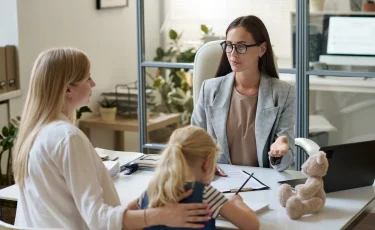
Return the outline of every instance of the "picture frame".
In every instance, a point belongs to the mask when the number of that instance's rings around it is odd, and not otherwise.
[[[128,6],[128,0],[96,0],[96,7],[98,10],[103,9],[113,8],[124,7]]]

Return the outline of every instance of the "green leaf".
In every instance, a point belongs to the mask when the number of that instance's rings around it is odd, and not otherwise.
[[[207,26],[203,24],[201,26],[201,30],[206,34],[210,33],[209,32],[209,30]]]
[[[174,40],[178,38],[178,35],[176,31],[172,29],[169,31],[169,35],[170,39]]]
[[[16,130],[17,129],[13,126],[15,125],[10,124],[9,129],[9,136],[13,136]]]
[[[7,139],[3,139],[0,143],[0,145],[4,148],[7,143]]]
[[[157,57],[161,57],[165,56],[165,54],[164,50],[160,47],[159,46],[156,50]]]
[[[0,140],[3,140],[4,139],[2,135],[0,133]]]
[[[163,85],[165,84],[165,80],[161,77],[158,77],[153,83],[152,87],[155,88],[159,88]]]
[[[163,57],[157,56],[159,57],[156,57],[152,60],[155,61],[162,61]]]
[[[4,137],[8,136],[9,135],[9,131],[7,126],[4,126],[2,130],[2,133]]]

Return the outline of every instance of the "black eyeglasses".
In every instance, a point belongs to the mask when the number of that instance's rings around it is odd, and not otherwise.
[[[241,54],[245,54],[247,50],[248,47],[251,47],[258,46],[262,43],[257,43],[249,45],[243,44],[244,43],[233,44],[226,42],[228,41],[224,41],[220,43],[220,44],[224,52],[225,51],[227,53],[231,53],[233,51],[233,47],[234,47],[237,53]]]

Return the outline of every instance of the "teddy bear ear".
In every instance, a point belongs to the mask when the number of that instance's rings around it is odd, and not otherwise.
[[[326,153],[322,151],[320,151],[317,155],[317,159],[316,159],[318,164],[323,164],[324,162],[325,157],[326,159]]]

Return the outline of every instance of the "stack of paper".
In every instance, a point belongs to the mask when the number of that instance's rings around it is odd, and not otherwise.
[[[113,159],[118,158],[120,165],[123,165],[134,161],[144,156],[144,154],[142,153],[134,152],[130,152],[116,151],[98,148],[95,148],[95,149],[100,157],[103,159],[103,158],[108,159]]]
[[[103,161],[103,162],[105,166],[109,172],[109,173],[112,178],[116,176],[117,176],[117,175],[120,171],[120,166],[119,161]]]
[[[229,176],[225,177],[215,176],[214,180],[211,183],[211,185],[220,191],[225,193],[228,192],[235,192],[239,189],[249,176],[249,175],[240,170],[236,170],[234,171],[229,171],[225,173]],[[266,185],[262,183],[254,177],[252,177],[246,184],[241,191],[247,191],[265,189],[270,188]]]

